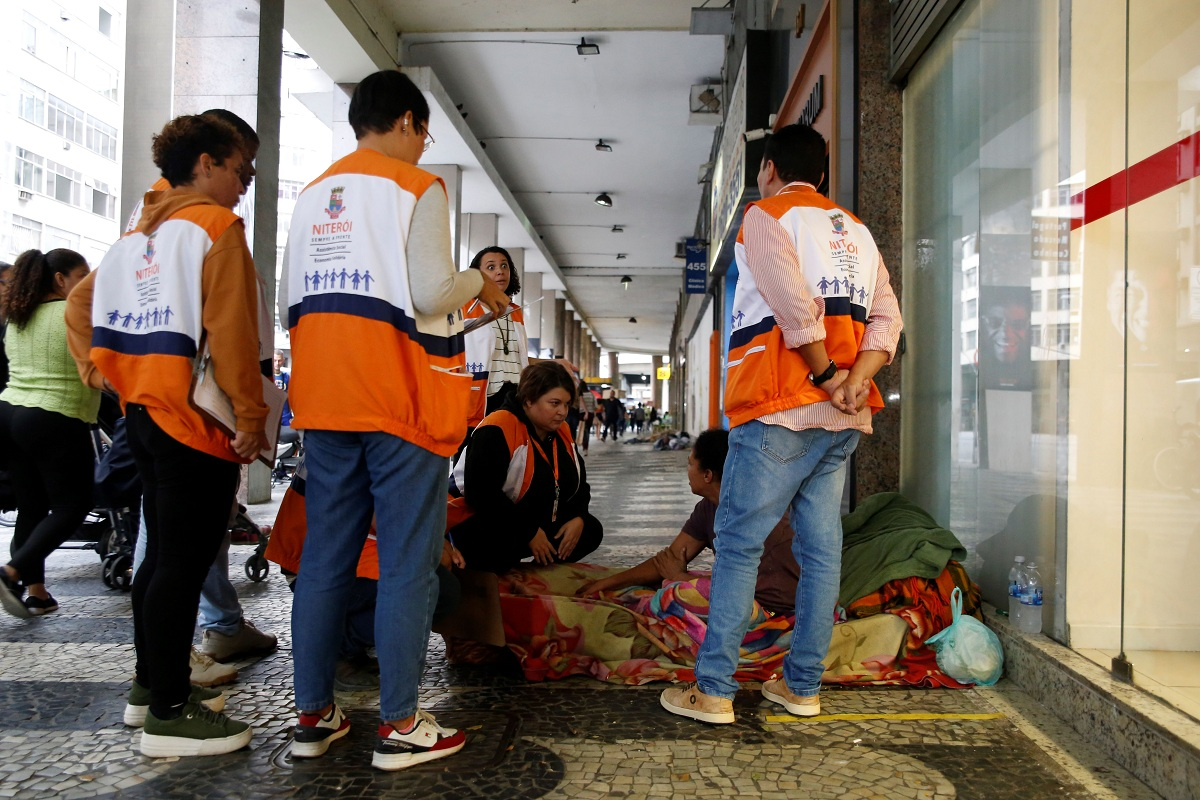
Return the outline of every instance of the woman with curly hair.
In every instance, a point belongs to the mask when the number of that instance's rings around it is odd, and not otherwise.
[[[9,327],[4,343],[10,370],[8,385],[0,395],[0,447],[6,454],[18,511],[8,562],[0,571],[0,603],[10,615],[25,618],[53,612],[60,607],[45,587],[45,558],[79,527],[93,502],[93,457],[87,424],[96,422],[100,392],[83,384],[68,349],[63,300],[90,271],[82,255],[64,248],[44,253],[32,249],[21,254],[6,275],[6,289],[0,296],[0,310]]]
[[[94,274],[78,286],[68,302],[69,343],[80,373],[91,386],[111,385],[123,400],[130,445],[142,479],[147,534],[146,553],[132,586],[136,667],[125,715],[127,725],[144,725],[141,753],[155,757],[213,755],[237,750],[251,740],[250,726],[222,715],[224,696],[189,684],[189,658],[201,586],[222,542],[241,463],[249,463],[267,445],[257,323],[257,280],[241,219],[230,210],[244,191],[245,144],[235,128],[222,120],[200,115],[174,118],[153,140],[152,158],[172,188],[148,193],[137,227],[114,244]],[[232,436],[189,404],[194,359],[203,347],[210,355],[216,382],[230,399],[236,423]]]

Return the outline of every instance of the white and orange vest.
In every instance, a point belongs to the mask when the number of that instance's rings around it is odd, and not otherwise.
[[[466,368],[472,377],[471,393],[467,423],[469,428],[473,428],[479,424],[486,414],[487,391],[490,375],[491,364],[495,351],[497,331],[492,323],[471,331],[465,335]],[[512,346],[516,347],[523,368],[528,366],[528,343],[522,310],[518,308],[509,314],[508,318],[512,320],[517,340]],[[481,318],[488,312],[488,308],[476,298],[468,303],[463,310],[463,320]]]
[[[219,205],[199,204],[183,208],[157,227],[152,235],[136,230],[125,235],[109,249],[96,271],[91,312],[93,330],[90,359],[119,393],[123,403],[144,404],[155,423],[174,439],[197,450],[231,461],[244,461],[231,449],[229,436],[194,409],[188,401],[194,361],[203,332],[202,307],[202,282],[204,262],[211,247],[232,225],[242,225],[239,217]]]
[[[289,393],[294,429],[388,432],[441,456],[452,456],[465,436],[470,379],[466,372],[460,313],[430,316],[417,313],[410,295],[406,247],[416,202],[426,190],[445,191],[439,177],[367,148],[341,158],[302,192],[294,209],[285,257],[288,267],[288,315],[293,361]]]
[[[527,425],[508,409],[500,409],[486,416],[478,427],[491,426],[501,428],[510,454],[509,463],[502,490],[514,504],[518,503],[532,484],[537,456],[534,452],[532,442]],[[472,516],[475,512],[466,501],[465,465],[471,444],[467,445],[452,468],[450,481],[447,529],[451,529]],[[566,444],[578,475],[582,476],[578,453],[568,424],[564,422],[556,432],[556,436]],[[570,498],[564,496],[563,503]]]
[[[788,188],[774,196],[751,203],[778,220],[794,243],[810,294],[824,300],[825,346],[830,358],[842,369],[850,368],[857,356],[874,295],[879,253],[869,231],[857,218],[811,188]],[[770,307],[760,293],[747,263],[741,230],[734,251],[739,273],[734,298],[726,376],[725,411],[733,427],[771,413],[828,400],[829,396],[809,381],[810,368],[797,351],[788,348]],[[874,413],[883,407],[882,398],[872,381],[868,403]]]

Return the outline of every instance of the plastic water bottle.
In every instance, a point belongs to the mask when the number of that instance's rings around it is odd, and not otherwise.
[[[1031,562],[1026,566],[1025,571],[1027,581],[1020,594],[1020,613],[1018,621],[1018,629],[1027,633],[1040,633],[1042,629],[1043,584],[1036,565]]]
[[[1027,582],[1024,565],[1025,557],[1017,555],[1014,559],[1013,565],[1008,575],[1008,588],[1009,602],[1008,609],[1010,622],[1015,626],[1018,621],[1020,613],[1020,603],[1019,599],[1023,585]]]

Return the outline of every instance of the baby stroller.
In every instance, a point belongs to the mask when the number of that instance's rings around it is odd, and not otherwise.
[[[93,449],[95,456],[95,472],[94,507],[76,533],[60,549],[92,549],[102,561],[102,580],[108,588],[128,591],[132,581],[133,550],[137,539],[142,485],[126,436],[125,421],[115,400],[104,394],[97,425],[92,428]]]
[[[299,431],[287,426],[281,427],[278,442],[276,446],[276,458],[272,473],[272,486],[279,486],[289,483],[294,475],[303,455],[303,446]]]

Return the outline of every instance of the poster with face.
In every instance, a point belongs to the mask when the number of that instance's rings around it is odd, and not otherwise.
[[[981,384],[985,389],[1032,390],[1033,382],[1030,343],[1031,291],[1030,287],[994,286],[981,286],[979,301],[979,371]]]

